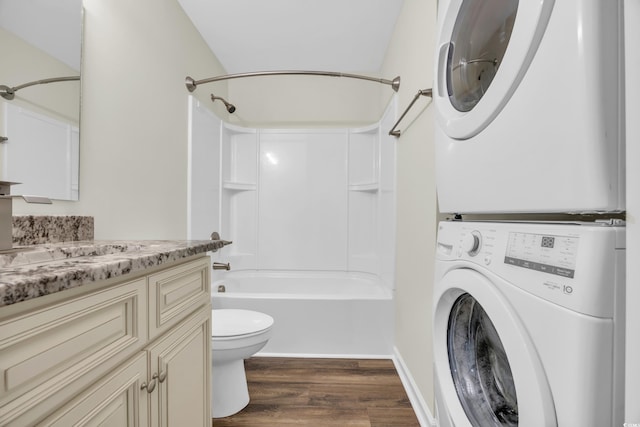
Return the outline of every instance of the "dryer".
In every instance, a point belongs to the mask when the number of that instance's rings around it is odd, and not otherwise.
[[[622,125],[623,116],[622,17],[622,0],[599,0],[441,0],[439,4],[437,45],[433,94],[436,111],[436,174],[440,212],[459,213],[617,212],[625,210],[623,170],[624,156]]]
[[[444,222],[439,224],[433,312],[436,416],[440,427],[482,427],[505,426],[536,427],[601,427],[622,425],[624,412],[623,337],[624,247],[624,226],[607,223],[572,224],[467,222]]]

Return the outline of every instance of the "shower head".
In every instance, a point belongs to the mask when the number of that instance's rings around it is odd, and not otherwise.
[[[214,94],[211,94],[211,100],[214,101],[217,99],[224,103],[224,104],[226,108],[229,113],[234,113],[236,109],[236,107],[232,104],[226,101],[224,98],[220,97],[214,96]]]

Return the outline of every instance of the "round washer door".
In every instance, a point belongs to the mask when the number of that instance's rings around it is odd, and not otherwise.
[[[513,308],[490,280],[476,271],[468,269],[456,269],[447,273],[437,285],[435,291],[434,330],[434,358],[441,396],[449,417],[457,427],[549,426],[557,425],[553,401],[543,368],[537,356],[536,350]]]
[[[452,139],[468,139],[482,131],[502,110],[522,79],[537,50],[547,25],[555,0],[452,0],[440,2],[439,32],[437,45],[434,96],[438,123]]]

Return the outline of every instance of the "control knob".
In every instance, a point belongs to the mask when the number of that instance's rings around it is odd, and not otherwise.
[[[463,237],[462,246],[463,251],[467,253],[471,256],[474,256],[478,254],[481,248],[482,242],[482,238],[481,233],[475,230],[467,234]]]

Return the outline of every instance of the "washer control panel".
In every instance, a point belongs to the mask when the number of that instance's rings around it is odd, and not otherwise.
[[[471,268],[484,275],[503,282],[505,286],[514,286],[552,302],[582,313],[602,317],[610,317],[613,312],[613,296],[617,280],[624,277],[624,226],[616,224],[584,223],[549,223],[452,221],[439,223],[436,258],[436,279],[452,269]]]
[[[579,237],[574,236],[552,235],[518,232],[509,232],[504,262],[507,264],[539,271],[564,277],[573,278],[575,273],[577,253],[579,244]]]

